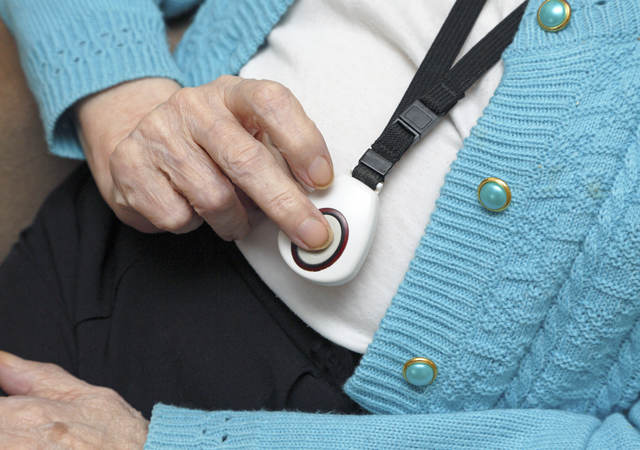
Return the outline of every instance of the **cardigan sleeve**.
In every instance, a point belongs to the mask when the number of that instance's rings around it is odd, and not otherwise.
[[[327,448],[422,448],[465,449],[477,448],[508,449],[516,448],[557,449],[613,449],[640,448],[640,401],[625,415],[616,412],[602,421],[592,416],[556,410],[492,410],[441,414],[377,415],[347,415],[316,413],[253,411],[222,411],[208,412],[185,409],[159,404],[154,407],[145,449],[180,448]]]
[[[55,0],[0,0],[0,16],[15,37],[23,69],[30,87],[38,103],[49,149],[59,156],[82,159],[83,155],[74,127],[71,108],[76,102],[86,96],[126,81],[144,77],[165,77],[181,82],[182,76],[172,56],[167,42],[161,7],[166,7],[165,15],[178,14],[185,11],[185,5],[193,6],[196,1],[158,0]]]

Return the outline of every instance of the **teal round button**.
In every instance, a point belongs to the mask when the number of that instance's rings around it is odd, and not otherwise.
[[[571,13],[571,8],[567,1],[563,0],[545,0],[540,6],[538,10],[537,17],[539,25],[546,31],[558,31],[564,28],[568,24]]]
[[[407,382],[416,386],[425,386],[432,383],[437,374],[437,368],[434,363],[426,358],[418,357],[417,358],[413,358],[405,363],[403,370],[403,375]]]
[[[506,209],[511,199],[511,194],[508,185],[501,179],[493,177],[487,177],[478,185],[478,200],[485,208],[491,211],[498,212]]]

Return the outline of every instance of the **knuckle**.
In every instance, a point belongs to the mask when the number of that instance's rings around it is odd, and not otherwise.
[[[221,239],[228,242],[237,239],[237,236],[231,232],[227,231],[214,230],[220,239]]]
[[[132,209],[130,210],[138,211],[138,208],[141,202],[138,201],[138,195],[136,195],[136,192],[129,188],[124,188],[126,189],[122,196],[121,195],[122,200],[120,206]]]
[[[218,186],[205,195],[200,201],[198,205],[194,205],[198,213],[209,213],[214,212],[219,214],[223,214],[231,211],[235,204],[234,194],[231,189],[225,186]]]
[[[208,124],[207,134],[210,140],[214,141],[223,137],[230,133],[234,129],[235,125],[234,120],[224,117],[215,117],[210,120],[209,126]]]
[[[169,140],[173,134],[173,128],[167,115],[165,112],[166,108],[161,105],[146,115],[138,124],[131,134],[131,136],[138,139],[143,142],[151,141],[154,142],[165,142]]]
[[[120,401],[121,397],[116,391],[110,388],[99,386],[92,388],[97,396],[108,401]]]
[[[116,145],[114,150],[109,156],[109,163],[111,168],[119,168],[124,162],[125,157],[128,153],[127,151],[131,146],[130,138],[126,138],[120,142]]]
[[[63,393],[56,394],[61,399],[65,399],[63,400],[71,402],[80,399],[84,398],[88,390],[83,386],[72,386],[74,387],[69,387],[65,389]],[[56,396],[53,396],[54,399]]]
[[[85,393],[81,399],[82,403],[87,405],[94,409],[106,411],[113,409],[114,404],[121,404],[123,399],[114,391],[108,388],[102,387],[92,386],[89,392]]]
[[[114,192],[113,197],[113,201],[115,205],[119,208],[123,209],[127,209],[131,206],[125,197],[119,190],[115,189]]]
[[[109,157],[109,162],[111,173],[114,178],[127,177],[135,169],[136,165],[135,161],[139,148],[138,144],[130,137],[127,137],[119,143],[116,146],[114,150]]]
[[[266,208],[274,214],[281,217],[297,209],[299,203],[295,194],[289,190],[285,190],[278,193],[270,197],[267,202]]]
[[[215,92],[219,94],[227,87],[233,85],[240,77],[232,75],[227,74],[223,74],[214,80],[210,82],[207,86],[211,88]]]
[[[202,92],[207,100],[220,101],[224,96],[224,91],[226,87],[232,84],[234,79],[240,78],[232,75],[224,74],[209,82],[198,87]]]
[[[291,91],[283,85],[274,81],[261,81],[252,95],[252,101],[259,112],[266,113],[270,113],[287,108],[290,104],[292,97]]]
[[[176,232],[184,228],[192,222],[194,216],[193,212],[185,208],[178,208],[173,210],[168,214],[163,214],[154,221],[154,225],[161,229],[172,232]]]
[[[318,143],[314,135],[302,130],[297,130],[297,132],[291,132],[286,136],[287,142],[287,150],[286,154],[290,156],[308,157],[318,153],[319,147]]]
[[[226,162],[228,167],[232,171],[236,178],[244,179],[255,175],[258,171],[264,167],[265,162],[264,160],[265,154],[259,143],[255,142],[252,142],[244,146],[235,148],[226,155]]]
[[[55,364],[51,363],[42,363],[42,370],[50,375],[57,375],[66,374],[66,372],[59,366]]]
[[[114,199],[116,204],[123,207],[132,206],[132,201],[134,201],[134,194],[139,183],[144,181],[144,170],[148,165],[144,157],[141,153],[143,149],[135,139],[129,137],[119,143],[109,159],[109,166],[115,189],[118,193]]]
[[[233,81],[238,78],[237,77],[233,75],[227,74],[222,74],[224,75],[220,75],[214,82],[219,83],[228,83]]]
[[[166,173],[183,173],[188,172],[192,164],[192,160],[189,155],[187,148],[181,145],[167,145],[158,150],[155,158],[154,159],[157,165],[163,168]]]
[[[187,105],[191,105],[199,102],[200,98],[197,88],[191,87],[186,87],[181,89],[176,92],[171,96],[170,101],[174,104],[181,106]]]

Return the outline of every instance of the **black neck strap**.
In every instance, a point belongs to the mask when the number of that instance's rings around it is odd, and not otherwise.
[[[447,114],[464,95],[465,91],[499,60],[504,50],[512,41],[528,1],[524,2],[492,30],[452,67],[451,66],[468,36],[486,0],[457,0],[416,73],[391,119],[380,136],[363,155],[351,175],[374,190],[404,153],[436,124],[441,117]]]

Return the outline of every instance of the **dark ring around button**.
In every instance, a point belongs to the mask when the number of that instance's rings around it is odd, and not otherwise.
[[[333,208],[320,208],[319,211],[326,215],[333,216],[339,223],[341,230],[339,244],[336,249],[326,261],[316,264],[309,264],[302,260],[298,253],[299,247],[293,243],[291,245],[292,256],[296,264],[304,270],[316,272],[316,271],[320,271],[332,265],[343,253],[347,243],[349,235],[349,228],[345,216],[337,210]],[[334,232],[334,239],[337,237]]]

